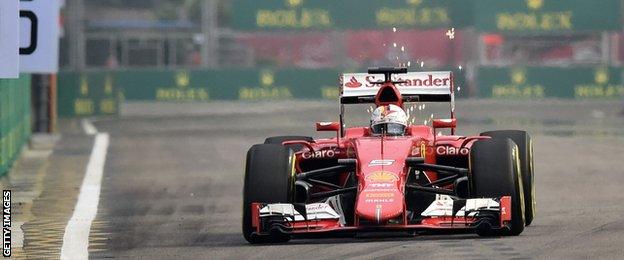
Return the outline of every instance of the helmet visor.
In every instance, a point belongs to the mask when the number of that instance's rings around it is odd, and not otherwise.
[[[404,135],[405,130],[406,126],[400,124],[394,123],[383,123],[381,124],[373,125],[371,128],[373,134],[381,134],[385,132],[385,134],[395,136]]]

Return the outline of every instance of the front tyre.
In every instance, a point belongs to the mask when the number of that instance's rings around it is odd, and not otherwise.
[[[482,236],[495,235],[508,235],[515,236],[520,234],[524,229],[525,224],[524,203],[524,199],[522,181],[520,174],[520,169],[518,148],[512,140],[508,139],[496,139],[492,139],[476,141],[471,149],[469,175],[471,186],[471,197],[476,198],[493,198],[505,196],[511,196],[511,226],[509,231],[493,232],[488,232],[480,230],[477,233]]]
[[[242,231],[245,239],[250,243],[278,243],[290,241],[290,236],[282,234],[273,234],[260,236],[254,233],[255,229],[252,226],[251,211],[251,203],[255,202],[266,203],[291,203],[293,199],[294,189],[295,157],[291,149],[282,145],[270,144],[259,144],[251,147],[247,154],[247,158],[243,194],[243,216]]]
[[[511,139],[518,147],[521,169],[521,173],[523,184],[523,188],[525,204],[525,214],[526,226],[530,225],[535,217],[536,205],[534,181],[534,174],[533,143],[531,137],[526,131],[514,130],[500,130],[498,131],[493,131],[481,133],[482,136],[489,136],[493,138],[498,138],[502,139],[507,138]]]

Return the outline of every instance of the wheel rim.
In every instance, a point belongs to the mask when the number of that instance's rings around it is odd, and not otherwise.
[[[296,176],[296,166],[295,168],[296,162],[296,158],[295,154],[291,152],[291,154],[289,158],[289,162],[291,166],[290,173],[290,185],[288,197],[291,202],[294,201],[294,194],[295,186],[294,188]]]
[[[535,186],[534,183],[535,183],[534,170],[534,161],[533,156],[534,152],[533,147],[533,143],[531,139],[529,142],[529,157],[530,163],[529,161],[530,166],[529,166],[531,181],[531,193],[532,215],[535,216],[536,210]]]
[[[520,206],[521,213],[520,215],[522,219],[522,223],[526,223],[525,212],[524,188],[522,179],[521,174],[521,169],[519,155],[518,148],[516,145],[513,150],[513,155],[515,159],[516,170],[517,172],[516,177],[518,180],[518,194]]]

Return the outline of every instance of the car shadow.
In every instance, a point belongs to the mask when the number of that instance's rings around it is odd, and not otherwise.
[[[215,247],[240,247],[251,246],[256,247],[279,246],[316,245],[357,244],[388,242],[400,242],[433,241],[453,243],[454,241],[475,240],[489,240],[497,237],[481,237],[473,233],[448,233],[440,232],[430,233],[409,234],[398,232],[374,232],[372,233],[363,233],[349,236],[333,237],[302,238],[300,239],[295,238],[286,243],[266,244],[250,244],[244,240],[242,234],[203,234],[205,241],[195,245],[201,245]]]

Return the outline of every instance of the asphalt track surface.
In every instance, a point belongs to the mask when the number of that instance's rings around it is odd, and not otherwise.
[[[248,245],[241,235],[241,206],[245,154],[251,145],[262,142],[268,136],[294,134],[318,136],[313,129],[313,122],[335,120],[338,112],[337,105],[331,102],[214,103],[208,104],[126,104],[122,118],[99,119],[95,124],[100,132],[108,132],[111,136],[97,215],[90,234],[90,257],[94,259],[108,258],[153,259],[343,259],[351,258],[374,259],[432,258],[447,259],[624,259],[624,119],[616,115],[622,107],[618,102],[575,102],[554,100],[535,102],[460,101],[458,103],[459,133],[468,135],[495,129],[526,129],[532,133],[535,144],[537,215],[532,225],[518,237],[480,238],[473,234],[401,236],[376,235],[353,238],[296,240],[280,245]],[[357,118],[365,122],[366,118],[362,111]]]

